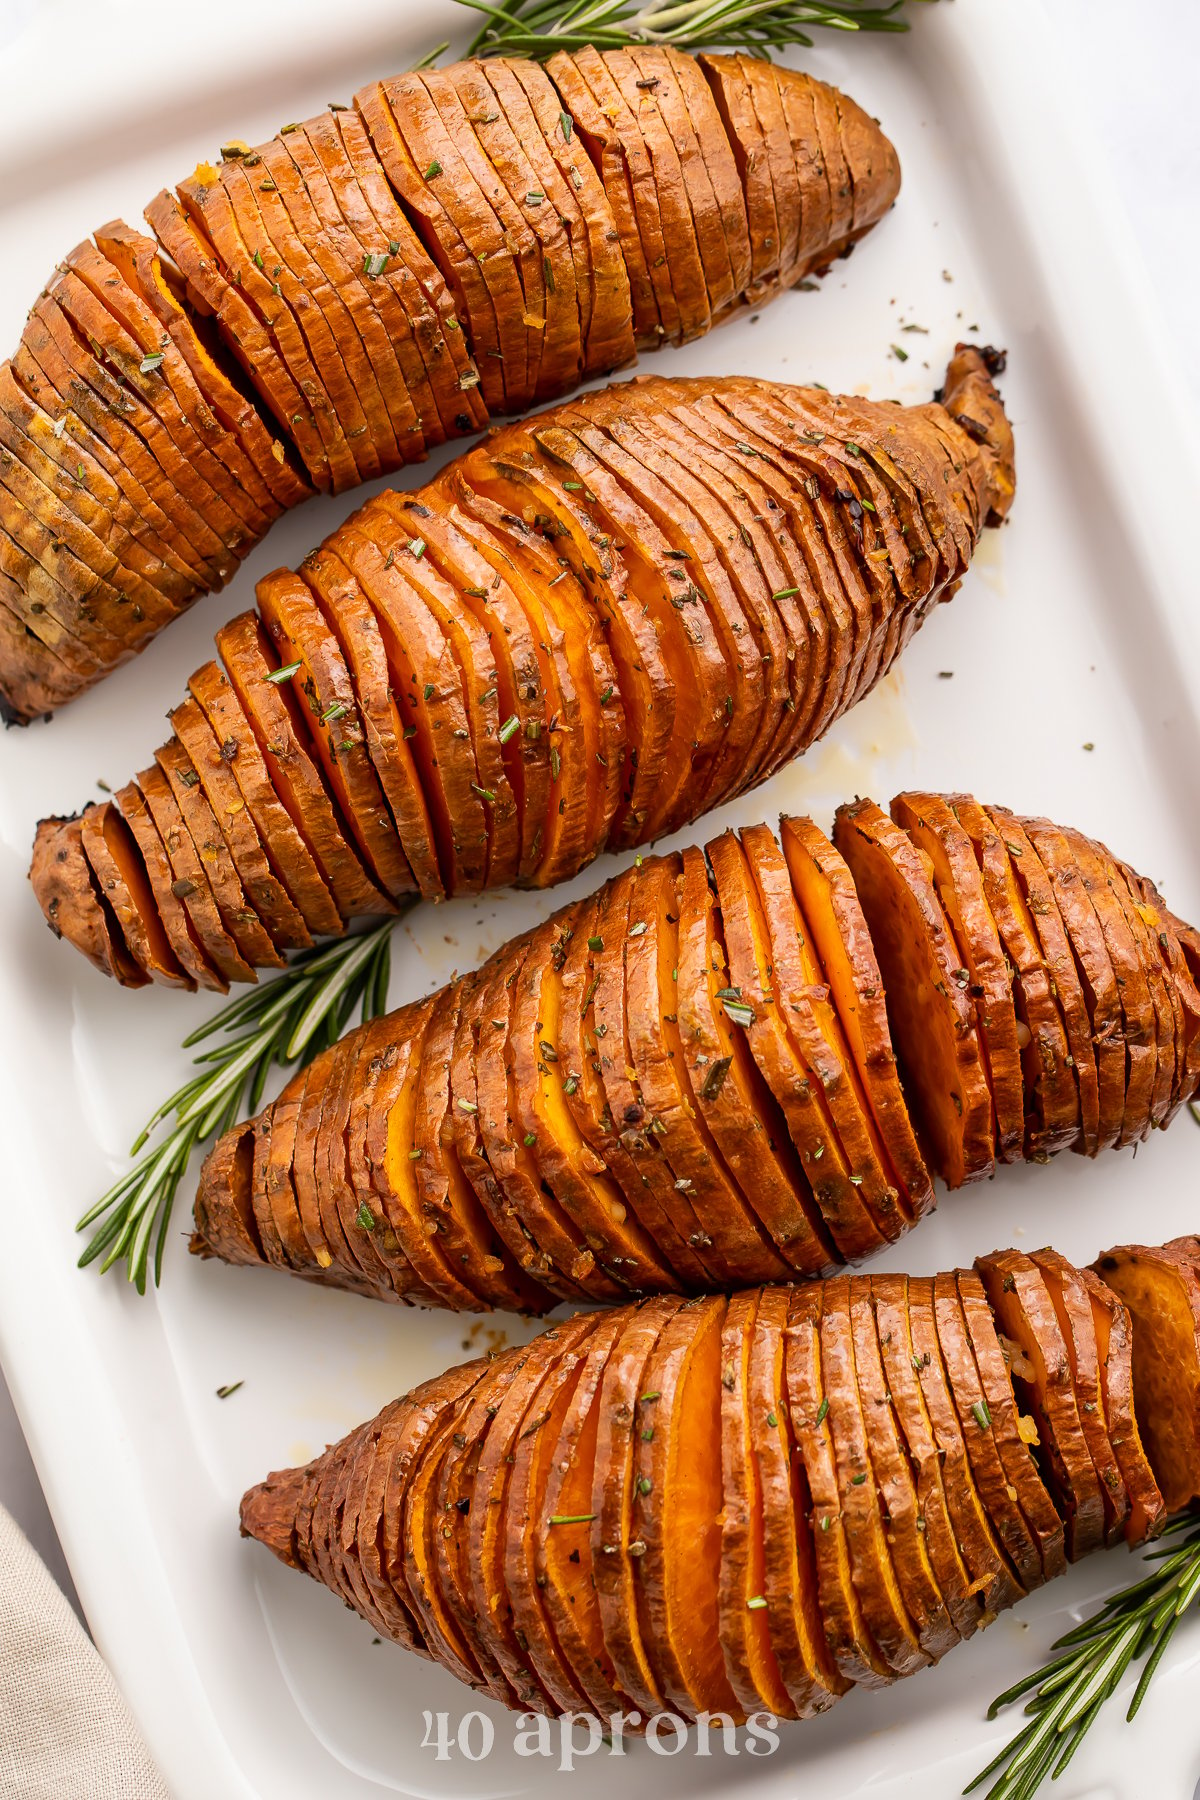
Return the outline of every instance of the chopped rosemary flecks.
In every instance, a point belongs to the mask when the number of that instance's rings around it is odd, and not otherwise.
[[[387,1010],[392,919],[369,930],[299,955],[282,974],[264,981],[221,1008],[184,1040],[184,1048],[198,1047],[192,1076],[155,1110],[131,1148],[136,1161],[78,1221],[77,1231],[96,1227],[78,1262],[81,1268],[99,1259],[102,1273],[124,1260],[129,1280],[144,1294],[152,1240],[154,1281],[160,1281],[164,1249],[175,1197],[194,1152],[260,1105],[272,1069],[307,1062],[337,1040],[357,1007],[364,1023]],[[140,1155],[151,1138],[169,1120],[163,1139]]]
[[[220,1386],[215,1390],[217,1398],[223,1400],[229,1398],[244,1386],[244,1379]]]
[[[268,673],[265,678],[269,683],[278,685],[298,673],[302,665],[300,661],[295,661]]]

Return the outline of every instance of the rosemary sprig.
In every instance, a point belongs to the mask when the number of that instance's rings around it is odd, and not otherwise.
[[[160,1281],[166,1234],[176,1194],[194,1151],[258,1108],[272,1068],[308,1062],[338,1038],[357,1006],[364,1023],[387,1009],[392,918],[370,930],[303,953],[275,978],[260,983],[222,1008],[184,1040],[184,1049],[205,1045],[194,1058],[195,1073],[152,1114],[129,1152],[137,1160],[78,1222],[77,1231],[98,1225],[78,1261],[81,1268],[102,1257],[101,1273],[125,1260],[129,1279],[144,1295],[151,1240],[155,1238],[154,1281]],[[139,1158],[152,1136],[173,1117],[166,1134]]]
[[[765,54],[774,48],[797,44],[812,46],[809,28],[823,27],[846,31],[906,31],[909,25],[900,15],[905,0],[872,6],[861,0],[648,0],[639,5],[636,0],[458,0],[486,17],[468,50],[470,56],[507,55],[545,59],[558,50],[592,46],[601,50],[636,44],[668,44],[692,50],[721,47]]]
[[[993,1700],[988,1719],[1023,1696],[1031,1695],[1023,1710],[1030,1720],[963,1792],[970,1793],[1002,1769],[983,1800],[1031,1800],[1047,1776],[1054,1780],[1065,1770],[1097,1716],[1115,1692],[1131,1662],[1147,1658],[1125,1716],[1133,1720],[1180,1619],[1200,1595],[1200,1515],[1191,1510],[1168,1523],[1159,1546],[1143,1558],[1143,1565],[1158,1564],[1150,1572],[1106,1601],[1096,1614],[1057,1640],[1051,1649],[1060,1652],[1043,1667]]]

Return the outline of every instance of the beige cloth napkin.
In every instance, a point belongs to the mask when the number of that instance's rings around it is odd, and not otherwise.
[[[5,1800],[169,1800],[168,1792],[151,1759],[131,1714],[108,1669],[48,1571],[7,1511],[0,1505],[0,1795]]]

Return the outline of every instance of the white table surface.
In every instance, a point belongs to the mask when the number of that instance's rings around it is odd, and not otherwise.
[[[1175,347],[1178,375],[1200,406],[1200,359],[1195,350],[1195,296],[1200,287],[1200,111],[1195,92],[1195,71],[1200,68],[1200,10],[1188,0],[1157,0],[1152,19],[1123,0],[1045,0],[1046,10],[1061,37],[1063,60],[1080,112],[1111,175],[1113,203],[1129,213],[1158,303],[1164,332]],[[15,1411],[0,1376],[0,1500],[17,1519],[73,1601],[74,1590]],[[12,1],[0,0],[0,22]]]

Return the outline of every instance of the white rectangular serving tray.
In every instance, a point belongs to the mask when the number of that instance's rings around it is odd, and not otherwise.
[[[478,1764],[421,1747],[424,1709],[461,1716],[475,1701],[446,1674],[377,1641],[362,1622],[237,1535],[238,1495],[270,1468],[303,1460],[417,1380],[528,1326],[398,1310],[187,1257],[181,1208],[160,1292],[141,1300],[118,1280],[75,1271],[74,1219],[109,1182],[142,1118],[186,1067],[178,1044],[211,1002],[157,991],[128,994],[103,981],[45,931],[24,880],[35,819],[74,808],[145,763],[218,621],[250,602],[255,577],[304,554],[354,501],[314,501],[277,527],[226,595],[207,599],[141,658],[59,718],[0,741],[0,1092],[4,1097],[4,1178],[0,1212],[0,1352],[88,1617],[177,1800],[365,1800],[369,1795],[544,1795],[565,1778],[552,1760],[514,1756],[510,1722],[494,1708],[496,1751]],[[813,293],[795,293],[649,365],[661,373],[734,372],[926,399],[959,335],[1008,347],[1004,393],[1017,433],[1020,490],[1009,528],[988,536],[959,597],[931,619],[894,675],[799,764],[687,835],[804,809],[826,824],[840,799],[918,784],[969,791],[1100,834],[1160,883],[1181,914],[1200,919],[1200,630],[1195,551],[1200,471],[1124,238],[1089,173],[1034,0],[962,0],[916,10],[910,37],[843,40],[828,32],[802,60],[876,112],[900,149],[905,184],[895,213]],[[187,9],[135,0],[7,0],[0,8],[0,346],[15,343],[25,309],[57,257],[102,219],[126,215],[232,135],[253,140],[411,61],[464,26],[446,0],[216,0]],[[603,1793],[615,1775],[635,1797],[707,1794],[939,1800],[957,1793],[1014,1727],[983,1722],[987,1700],[1031,1667],[1079,1610],[1130,1577],[1116,1550],[1072,1572],[931,1673],[880,1694],[853,1696],[819,1722],[787,1728],[773,1757],[661,1758],[636,1745],[619,1769],[597,1754],[571,1776],[580,1797]],[[1044,1243],[1086,1260],[1114,1240],[1160,1240],[1200,1225],[1200,1142],[1187,1116],[1137,1153],[1014,1171],[956,1197],[875,1266],[929,1273],[999,1245]],[[1135,1726],[1114,1705],[1061,1784],[1067,1797],[1188,1800],[1200,1771],[1200,1627],[1183,1628]],[[427,990],[616,868],[607,860],[557,895],[503,895],[415,912],[397,934],[393,1002]]]

